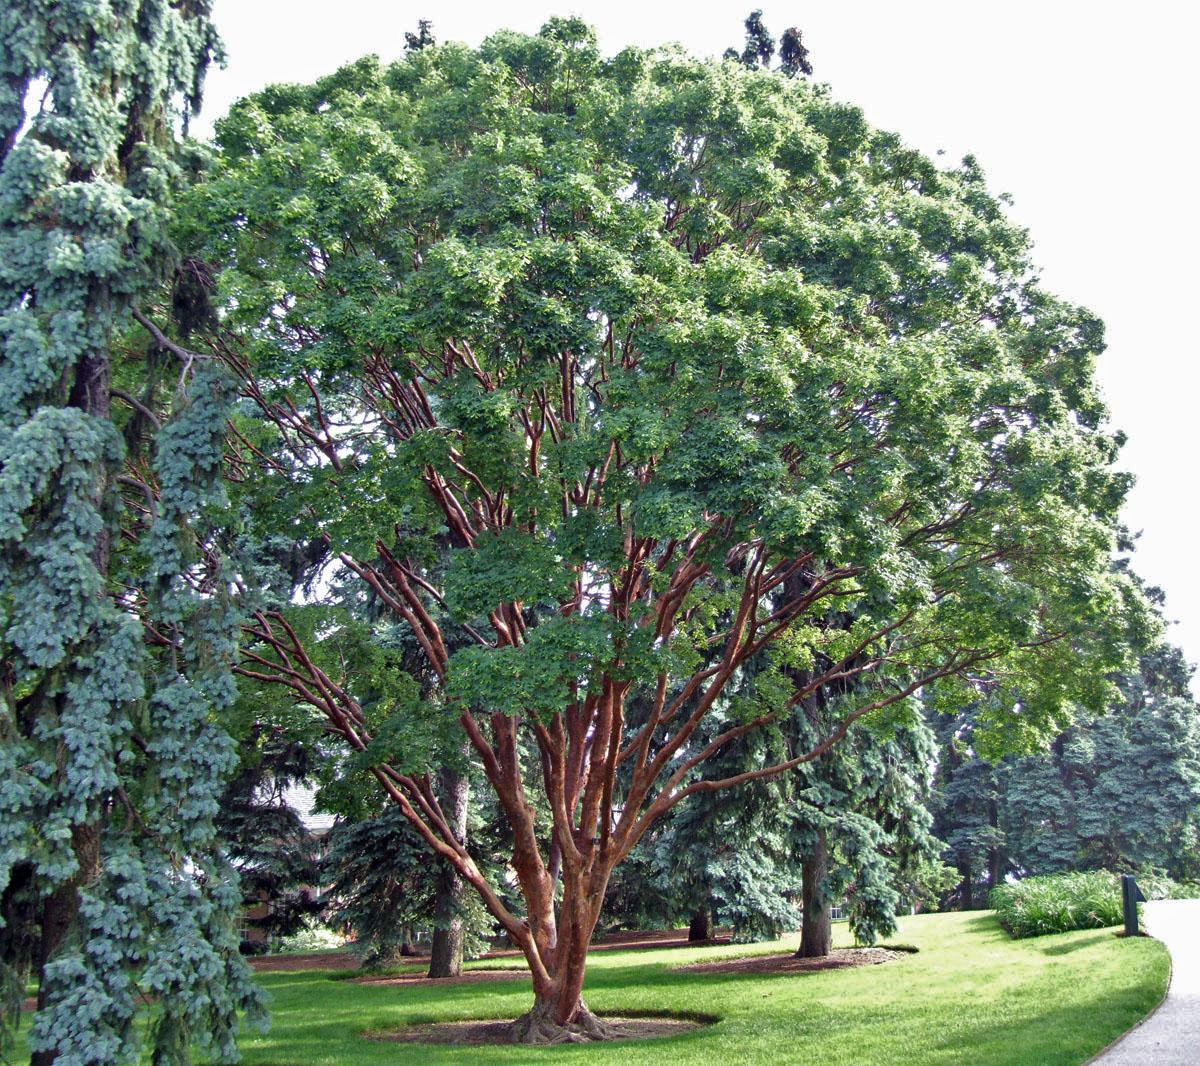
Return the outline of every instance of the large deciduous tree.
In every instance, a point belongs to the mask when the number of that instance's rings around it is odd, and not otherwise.
[[[164,208],[177,179],[172,102],[193,103],[216,42],[204,0],[179,4],[141,0],[14,2],[0,7],[0,886],[3,918],[19,923],[2,936],[5,1028],[15,1020],[30,969],[39,986],[29,1039],[34,1063],[108,1064],[137,1057],[142,1027],[134,1024],[145,995],[153,998],[151,1041],[157,1062],[182,1063],[198,1045],[223,1062],[234,1061],[237,1011],[257,1000],[237,950],[239,893],[214,838],[212,818],[235,752],[213,717],[231,701],[238,625],[211,533],[223,506],[224,420],[234,390],[214,360],[168,364],[173,344],[134,303],[170,272]],[[131,308],[149,332],[132,327]]]
[[[581,1001],[588,946],[612,871],[657,820],[690,795],[784,772],[829,751],[858,719],[933,684],[987,671],[1021,699],[997,700],[986,726],[997,738],[1022,743],[1062,723],[1069,701],[1100,704],[1130,628],[1147,625],[1138,591],[1108,565],[1125,479],[1109,469],[1117,450],[1091,382],[1102,329],[1093,317],[1046,294],[1030,276],[1027,239],[987,193],[975,164],[945,172],[802,80],[663,52],[626,51],[607,61],[578,21],[552,20],[537,37],[501,32],[478,48],[428,47],[389,67],[366,59],[310,87],[278,86],[241,103],[218,128],[223,170],[195,197],[189,225],[196,250],[219,268],[225,319],[210,341],[236,371],[265,428],[243,430],[237,463],[258,486],[257,519],[298,539],[322,538],[343,570],[358,575],[421,646],[424,698],[368,713],[349,674],[318,666],[282,606],[259,616],[248,645],[254,672],[289,686],[343,736],[431,847],[456,867],[527,957],[536,1003],[515,1029],[517,1039],[585,1039],[605,1032]],[[438,748],[465,738],[511,824],[513,869],[525,906],[514,910],[472,860],[437,795]],[[854,698],[808,751],[722,779],[700,775],[727,743],[765,728],[822,686],[853,681]],[[700,747],[691,741],[754,662],[723,727]]]

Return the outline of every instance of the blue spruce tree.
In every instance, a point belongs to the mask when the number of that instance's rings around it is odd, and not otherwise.
[[[163,282],[172,261],[165,206],[179,176],[172,110],[176,100],[194,109],[203,74],[218,45],[204,0],[65,0],[56,4],[16,0],[0,7],[0,664],[0,888],[4,896],[4,1021],[10,1033],[27,968],[40,989],[30,1035],[34,1063],[81,1066],[129,1061],[141,1052],[136,1016],[141,994],[154,1002],[151,1041],[157,1063],[185,1063],[196,1046],[217,1062],[235,1061],[236,1012],[257,1002],[237,949],[238,886],[216,844],[211,819],[235,754],[215,715],[234,698],[230,666],[239,622],[214,531],[225,505],[221,477],[224,426],[233,391],[218,369],[171,341],[136,304]],[[145,359],[125,365],[118,354],[130,341],[144,347]],[[181,358],[164,388],[166,358]],[[141,399],[122,386],[127,378],[141,388]]]

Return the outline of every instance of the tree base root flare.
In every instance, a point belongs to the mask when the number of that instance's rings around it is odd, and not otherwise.
[[[553,1004],[537,1004],[529,1011],[514,1021],[511,1027],[512,1043],[543,1045],[554,1045],[568,1043],[584,1043],[614,1039],[620,1035],[620,1029],[603,1021],[595,1015],[581,1002],[572,1020],[565,1024],[557,1021]]]

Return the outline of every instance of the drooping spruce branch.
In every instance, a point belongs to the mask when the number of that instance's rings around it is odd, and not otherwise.
[[[148,994],[156,1001],[151,1042],[157,1061],[183,1063],[199,1045],[223,1063],[236,1060],[236,1012],[260,1002],[237,952],[236,920],[241,896],[215,841],[211,818],[234,752],[214,717],[232,697],[231,668],[237,622],[215,534],[224,520],[223,428],[233,391],[221,366],[183,367],[174,391],[154,393],[150,362],[125,357],[132,303],[165,281],[174,254],[166,236],[168,198],[179,185],[172,111],[192,106],[217,43],[205,2],[175,5],[137,1],[70,3],[9,3],[0,14],[0,313],[0,658],[4,663],[0,737],[0,892],[25,894],[35,957],[0,960],[10,988],[20,992],[31,965],[40,990],[29,1036],[35,1063],[106,1064],[137,1058],[143,1042],[137,1015]],[[164,330],[142,314],[141,322],[170,350]],[[11,997],[2,1008],[5,1032],[17,1016]]]

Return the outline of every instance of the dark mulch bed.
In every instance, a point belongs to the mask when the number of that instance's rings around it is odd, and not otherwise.
[[[529,978],[529,971],[524,968],[478,968],[464,971],[460,976],[453,978],[428,978],[424,972],[410,974],[368,975],[349,979],[354,984],[408,985],[436,985],[442,987],[502,980]]]
[[[685,931],[675,929],[644,931],[624,931],[602,935],[593,942],[592,950],[626,950],[646,948],[677,948],[730,944],[730,936],[723,935],[707,941],[688,942]],[[258,972],[325,970],[346,971],[360,968],[360,960],[351,953],[338,952],[303,955],[249,956],[247,960],[252,969]],[[496,949],[483,956],[484,960],[520,957],[520,952],[515,949]],[[413,964],[422,962],[421,956],[413,956],[410,960]]]
[[[452,1021],[409,1025],[396,1030],[366,1032],[362,1035],[367,1039],[411,1043],[470,1045],[512,1044],[512,1021]],[[668,1017],[621,1017],[607,1016],[602,1019],[614,1028],[613,1040],[671,1037],[693,1031],[711,1023],[688,1018]]]
[[[859,966],[876,965],[903,958],[906,953],[882,948],[835,949],[826,957],[802,959],[791,953],[753,956],[691,964],[675,968],[675,972],[689,972],[711,974],[749,974],[764,975],[802,973]]]
[[[341,970],[350,970],[359,968],[361,961],[351,953],[322,953],[307,955],[249,956],[245,959],[254,972],[274,971]]]
[[[732,942],[730,935],[721,935],[705,941],[688,941],[686,931],[675,929],[643,931],[623,931],[605,934],[595,939],[591,947],[592,951],[611,950],[626,950],[644,948],[679,948],[724,945]]]

